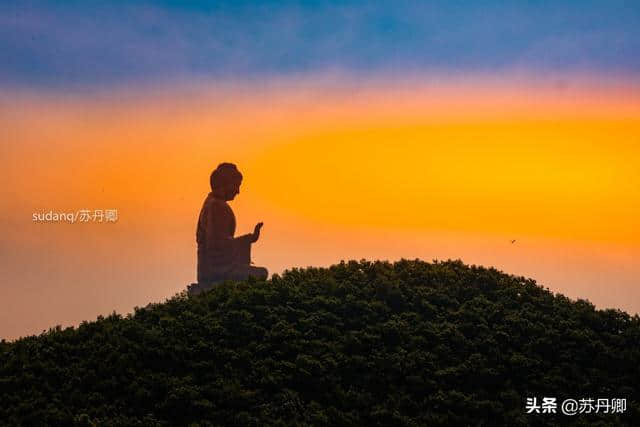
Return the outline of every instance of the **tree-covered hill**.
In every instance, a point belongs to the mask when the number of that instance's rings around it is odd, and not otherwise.
[[[430,263],[404,260],[396,263],[355,261],[324,268],[295,269],[266,281],[227,282],[198,297],[179,295],[161,304],[152,304],[124,317],[116,314],[67,329],[56,328],[40,335],[0,344],[0,423],[10,425],[382,425],[450,426],[539,425],[640,425],[640,318],[617,310],[597,310],[588,301],[573,301],[544,289],[531,280],[453,261]],[[627,398],[625,413],[560,415],[560,401],[567,399]],[[557,397],[558,414],[526,414],[526,398]]]

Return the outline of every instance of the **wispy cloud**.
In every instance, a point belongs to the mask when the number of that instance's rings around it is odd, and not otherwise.
[[[362,73],[398,73],[439,72],[443,73],[496,72],[515,69],[640,73],[640,3],[619,0],[610,2],[554,2],[552,6],[542,2],[508,5],[496,1],[482,2],[449,1],[435,2],[379,2],[369,5],[353,2],[215,2],[211,5],[195,3],[186,8],[175,2],[99,2],[7,1],[0,4],[0,82],[5,85],[54,86],[109,84],[127,82],[200,78],[256,77],[335,70]]]

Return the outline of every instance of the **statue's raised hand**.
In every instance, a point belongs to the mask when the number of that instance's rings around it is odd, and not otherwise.
[[[259,239],[260,235],[260,231],[263,225],[262,221],[256,224],[256,225],[253,232],[253,237],[252,241],[255,242]]]

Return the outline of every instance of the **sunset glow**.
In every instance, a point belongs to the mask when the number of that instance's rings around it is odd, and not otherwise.
[[[622,1],[572,3],[434,2],[177,2],[161,0],[138,2],[60,2],[36,0],[0,3],[0,213],[0,340],[36,333],[56,324],[71,325],[114,311],[122,313],[174,295],[196,280],[196,222],[209,188],[209,174],[221,162],[235,162],[245,177],[238,196],[231,204],[237,218],[237,234],[249,233],[258,221],[264,221],[262,236],[252,249],[253,262],[276,274],[293,267],[327,266],[345,259],[456,259],[530,277],[557,293],[589,300],[598,307],[640,312],[640,62],[640,6]],[[33,220],[48,213],[118,210],[115,223],[59,223]]]
[[[576,87],[563,90],[516,86],[491,87],[491,97],[480,83],[463,92],[456,86],[421,87],[414,91],[389,84],[349,91],[342,85],[292,91],[264,89],[260,92],[207,89],[196,95],[183,89],[162,97],[137,94],[124,97],[68,98],[61,109],[52,107],[50,96],[18,96],[3,101],[2,127],[12,143],[2,145],[2,166],[8,183],[2,193],[9,280],[49,284],[45,290],[2,288],[2,301],[42,298],[41,312],[59,310],[52,295],[68,295],[67,305],[90,299],[98,305],[97,311],[126,310],[149,299],[167,297],[194,279],[194,234],[197,211],[208,190],[208,173],[220,161],[236,161],[245,175],[240,195],[234,203],[241,234],[259,220],[265,221],[264,239],[254,250],[254,259],[275,273],[294,266],[325,265],[349,258],[458,258],[532,276],[559,292],[637,311],[638,291],[632,286],[639,271],[624,262],[640,254],[640,168],[640,112],[637,101],[637,88]],[[118,224],[36,224],[31,220],[32,212],[85,209],[118,208]],[[603,283],[597,274],[608,269],[620,270],[619,283]],[[73,310],[66,322],[95,314],[95,307]],[[5,323],[5,336],[24,329]],[[616,287],[618,296],[604,294],[601,287]],[[6,320],[16,304],[2,310]],[[563,270],[557,271],[558,259],[564,260]],[[34,320],[33,332],[44,323]]]

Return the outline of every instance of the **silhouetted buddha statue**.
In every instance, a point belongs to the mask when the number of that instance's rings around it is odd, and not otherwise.
[[[212,283],[224,280],[242,280],[251,276],[261,279],[266,279],[268,275],[267,268],[251,266],[251,244],[259,240],[262,223],[256,224],[253,233],[243,235],[238,237],[234,237],[236,225],[234,213],[227,202],[233,200],[239,191],[242,180],[242,175],[234,164],[228,163],[221,163],[212,173],[210,177],[210,183],[212,190],[205,199],[199,217],[196,234],[197,249],[197,276],[198,284],[193,284],[189,289],[189,293],[196,294],[209,288]]]

